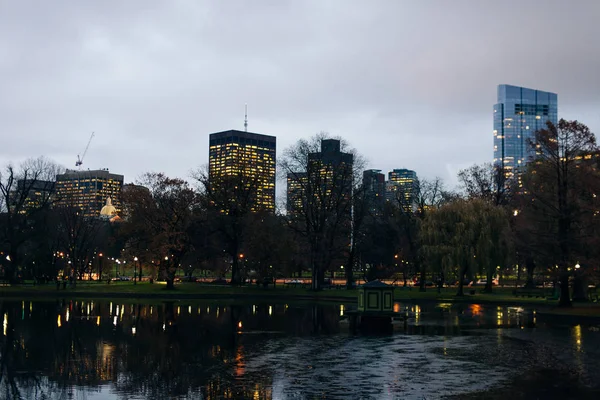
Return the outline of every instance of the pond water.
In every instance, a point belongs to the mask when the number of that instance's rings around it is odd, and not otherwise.
[[[546,321],[532,309],[481,305],[423,304],[395,304],[395,311],[407,319],[394,324],[394,333],[380,336],[363,336],[350,333],[345,315],[349,306],[338,304],[194,302],[145,303],[97,301],[0,301],[0,316],[3,320],[3,334],[0,338],[0,398],[49,399],[309,399],[317,398],[434,399],[450,396],[460,398],[469,394],[509,386],[513,380],[531,372],[568,379],[566,386],[581,385],[580,394],[600,381],[600,332],[596,325],[561,325]],[[543,398],[564,398],[559,389],[547,390],[547,380],[527,382],[528,390],[548,393]]]

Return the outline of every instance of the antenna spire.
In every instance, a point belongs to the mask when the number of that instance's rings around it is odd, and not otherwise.
[[[247,104],[245,104],[245,113],[244,128],[247,133],[248,120],[247,117]]]

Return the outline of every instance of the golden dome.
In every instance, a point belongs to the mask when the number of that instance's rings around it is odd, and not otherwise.
[[[117,212],[116,208],[112,205],[112,201],[110,197],[108,197],[106,201],[106,205],[102,208],[100,212],[100,216],[107,217],[111,217],[116,216]]]

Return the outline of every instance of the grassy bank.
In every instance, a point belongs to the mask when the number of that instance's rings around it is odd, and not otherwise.
[[[135,285],[131,282],[113,282],[109,284],[94,282],[80,282],[75,286],[57,290],[55,285],[20,286],[0,286],[0,297],[27,299],[34,297],[122,298],[183,300],[196,299],[228,299],[261,298],[287,300],[291,299],[324,301],[357,302],[357,290],[331,289],[315,292],[305,288],[279,285],[266,288],[253,285],[237,287],[194,283],[178,283],[174,290],[167,290],[165,284],[143,282]],[[455,303],[459,302],[470,303],[532,306],[545,309],[546,313],[556,315],[600,317],[600,303],[577,304],[571,309],[556,309],[557,302],[535,297],[514,297],[513,288],[495,288],[492,294],[481,293],[480,287],[472,295],[470,289],[466,291],[466,296],[456,297],[456,288],[443,288],[439,294],[436,288],[428,288],[426,292],[421,292],[416,288],[396,287],[394,295],[395,300],[411,302],[428,301]]]

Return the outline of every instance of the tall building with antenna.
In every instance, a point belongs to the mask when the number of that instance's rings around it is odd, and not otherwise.
[[[244,131],[231,130],[209,134],[209,183],[213,186],[224,185],[233,180],[240,180],[244,185],[249,187],[251,207],[252,211],[275,211],[275,191],[276,143],[276,137],[262,134],[247,132],[247,106],[244,121]]]

